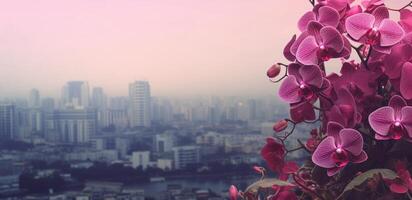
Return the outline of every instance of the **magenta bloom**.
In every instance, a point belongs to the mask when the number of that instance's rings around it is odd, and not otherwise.
[[[237,186],[231,185],[229,189],[229,196],[230,200],[237,200],[238,194],[238,189],[235,187]]]
[[[338,30],[331,26],[322,26],[319,22],[311,21],[307,28],[307,33],[302,33],[300,37],[295,41],[295,47],[292,44],[291,51],[297,46],[296,53],[296,59],[301,63],[305,65],[317,65],[321,62],[326,61],[332,58],[345,57],[348,53],[345,49],[345,43],[344,39]]]
[[[410,174],[405,165],[405,164],[399,161],[398,161],[395,166],[395,169],[399,178],[397,178],[393,180],[388,180],[386,181],[389,185],[390,190],[395,193],[398,193],[403,194],[409,191],[410,189],[412,192],[412,180]]]
[[[285,101],[289,103],[295,103],[315,100],[317,97],[316,93],[320,91],[322,87],[323,83],[325,79],[324,79],[320,70],[318,66],[301,66],[295,63],[293,63],[288,66],[288,76],[282,83],[279,90],[279,96]]]
[[[281,172],[284,164],[284,160],[285,150],[284,146],[275,139],[276,138],[269,137],[266,142],[267,142],[265,146],[263,147],[261,151],[261,155],[263,158],[267,163],[270,169],[276,172]]]
[[[376,80],[381,74],[376,72],[367,70],[364,66],[359,65],[352,62],[344,62],[340,70],[341,76],[334,73],[331,73],[328,77],[334,88],[337,92],[340,88],[347,87],[352,94],[357,97],[374,95],[376,91]]]
[[[384,0],[362,0],[361,3],[361,4],[365,9],[365,10],[369,11],[373,10],[378,7],[383,5],[384,4]]]
[[[407,33],[412,32],[412,11],[408,9],[402,9],[400,12],[400,22],[399,22],[405,31]]]
[[[308,24],[312,21],[316,21],[325,26],[329,26],[336,27],[339,23],[340,16],[338,12],[333,8],[328,6],[323,6],[316,10],[318,12],[310,11],[306,13],[299,19],[298,23],[298,27],[301,32],[303,32],[307,30]]]
[[[349,4],[353,2],[355,0],[318,0],[318,2],[322,5],[326,5],[331,7],[339,11],[345,10],[349,5]]]
[[[390,79],[395,80],[399,80],[399,90],[403,97],[407,99],[412,99],[412,91],[410,88],[412,84],[412,42],[405,39],[412,37],[412,33],[408,33],[405,38],[404,43],[397,45],[393,47],[391,52],[386,58],[384,63],[385,65],[385,69],[384,73],[387,74]]]
[[[383,140],[394,139],[398,140],[405,136],[409,141],[412,136],[412,107],[407,105],[404,99],[397,95],[391,98],[388,106],[382,107],[376,110],[369,115],[369,123],[372,128],[376,133],[375,138],[379,140]]]
[[[394,21],[389,19],[389,13],[386,7],[382,6],[375,9],[372,14],[366,13],[359,13],[351,16],[347,18],[345,25],[346,30],[351,37],[355,40],[365,44],[372,45],[374,49],[382,52],[389,53],[387,48],[396,44],[401,41],[404,35],[404,31],[401,26]]]
[[[355,100],[352,94],[347,88],[343,87],[337,90],[337,98],[335,102],[335,103],[330,110],[326,112],[327,117],[329,121],[331,121],[336,122],[345,126],[346,127],[353,127],[361,121],[361,116],[359,112],[358,111]]]
[[[367,156],[366,152],[362,149],[363,145],[363,139],[360,133],[353,129],[348,129],[339,124],[334,122],[329,122],[327,128],[327,132],[328,136],[320,143],[315,151],[312,156],[312,161],[317,165],[324,168],[327,168],[327,172],[328,176],[333,176],[340,170],[346,166],[349,162],[358,163],[363,162],[367,160]]]

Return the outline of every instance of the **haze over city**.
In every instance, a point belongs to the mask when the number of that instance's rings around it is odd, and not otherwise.
[[[153,95],[171,96],[186,95],[260,95],[274,92],[273,87],[266,79],[265,72],[268,66],[282,57],[278,52],[289,38],[289,32],[296,32],[295,23],[286,23],[278,18],[288,15],[288,22],[296,21],[302,11],[308,9],[310,5],[299,6],[297,11],[292,14],[286,9],[279,9],[274,12],[276,8],[289,6],[291,1],[281,1],[263,0],[259,2],[231,0],[227,1],[193,1],[189,0],[143,1],[126,0],[122,1],[84,1],[80,0],[59,2],[48,0],[30,2],[17,0],[4,3],[0,9],[0,49],[2,72],[0,76],[0,95],[5,96],[26,96],[30,88],[38,88],[45,95],[58,97],[63,84],[70,80],[86,80],[92,85],[104,87],[109,95],[126,95],[128,83],[142,79],[151,81]],[[300,5],[300,0],[294,0],[291,4]]]

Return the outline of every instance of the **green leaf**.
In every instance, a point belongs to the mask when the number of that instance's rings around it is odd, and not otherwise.
[[[245,189],[245,193],[253,193],[253,194],[257,193],[259,189],[263,188],[270,188],[274,185],[281,186],[294,186],[294,185],[288,182],[273,178],[265,178],[267,179],[260,180],[248,186],[246,190]]]
[[[393,171],[389,169],[371,169],[373,170],[369,170],[357,176],[348,184],[346,186],[342,193],[341,193],[337,199],[340,199],[343,195],[346,192],[350,190],[351,190],[357,186],[361,185],[363,183],[367,180],[371,178],[376,174],[380,174],[384,179],[388,179],[392,180],[398,177],[396,173]]]

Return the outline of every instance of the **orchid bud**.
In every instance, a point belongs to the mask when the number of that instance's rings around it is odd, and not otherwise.
[[[267,71],[267,76],[270,78],[274,78],[279,75],[279,74],[281,70],[281,69],[280,65],[276,64],[272,65]]]
[[[237,200],[238,194],[238,189],[235,187],[237,186],[231,185],[229,189],[229,196],[230,200]]]
[[[255,171],[260,174],[264,174],[265,172],[265,168],[258,166],[253,166],[254,171]]]
[[[273,127],[273,130],[277,132],[278,132],[282,131],[288,127],[288,123],[287,121],[283,119],[284,120],[281,120],[275,123]]]

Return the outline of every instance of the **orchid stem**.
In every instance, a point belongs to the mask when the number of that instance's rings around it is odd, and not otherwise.
[[[409,192],[410,191],[406,192],[407,196],[410,200],[412,200],[412,197]]]

